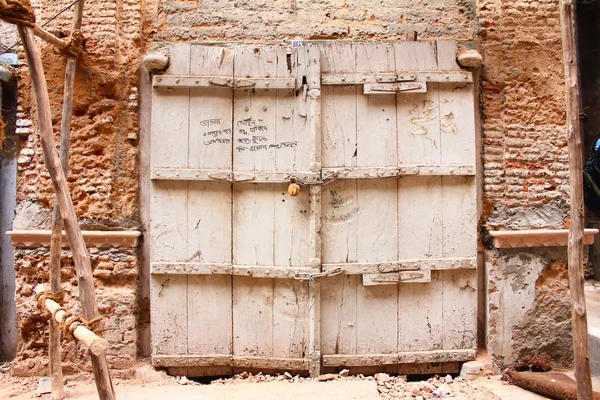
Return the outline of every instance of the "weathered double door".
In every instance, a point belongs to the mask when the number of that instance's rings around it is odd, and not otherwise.
[[[219,47],[184,44],[170,45],[171,65],[165,74],[153,76],[151,159],[152,196],[150,233],[151,247],[151,304],[153,363],[185,375],[223,375],[242,369],[309,371],[317,375],[322,367],[371,366],[390,369],[400,365],[463,361],[474,357],[476,329],[476,240],[475,139],[472,76],[454,64],[454,42],[404,42],[400,43],[329,43],[296,47],[274,46]],[[287,194],[292,179],[302,186],[297,197]]]

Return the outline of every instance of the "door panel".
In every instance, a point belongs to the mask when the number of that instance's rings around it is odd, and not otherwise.
[[[390,371],[399,364],[470,360],[475,355],[477,278],[476,138],[472,76],[455,66],[453,42],[358,43],[342,41],[296,47],[234,45],[229,47],[171,44],[171,65],[163,76],[154,76],[151,156],[152,178],[150,238],[153,364],[191,375],[219,375],[251,369],[307,371],[316,376],[323,367],[365,366]],[[302,186],[297,197],[287,194],[292,178]],[[418,85],[420,94],[410,90],[411,83]]]

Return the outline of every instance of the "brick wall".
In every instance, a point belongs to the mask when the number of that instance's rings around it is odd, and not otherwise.
[[[558,1],[552,0],[521,1],[509,0],[485,0],[478,3],[480,29],[479,38],[485,62],[482,86],[482,109],[484,184],[484,233],[486,269],[489,276],[488,293],[489,311],[487,345],[491,355],[500,366],[509,366],[525,355],[547,353],[558,365],[567,366],[572,362],[571,347],[568,280],[566,273],[566,249],[541,248],[516,250],[494,249],[485,234],[485,230],[546,228],[561,229],[568,227],[569,203],[568,161],[565,122],[564,83]]]

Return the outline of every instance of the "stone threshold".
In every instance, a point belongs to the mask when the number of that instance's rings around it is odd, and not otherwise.
[[[100,248],[117,247],[137,247],[139,238],[141,235],[141,231],[88,231],[82,230],[82,234],[87,247],[96,247]],[[11,237],[11,243],[13,247],[27,248],[46,247],[50,247],[51,230],[16,230],[12,231],[7,231],[6,234]],[[68,243],[65,231],[62,231],[62,236],[61,247],[68,247]]]
[[[489,233],[494,239],[494,247],[499,248],[547,247],[562,247],[567,246],[569,229],[537,229],[535,230],[517,230],[489,231]],[[597,229],[584,229],[584,245],[591,245],[594,241],[594,236],[600,231]]]

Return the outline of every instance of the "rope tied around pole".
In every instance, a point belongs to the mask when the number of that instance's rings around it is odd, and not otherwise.
[[[31,6],[29,0],[5,0],[5,5],[0,1],[0,19],[1,19],[7,22],[21,26],[27,26],[33,28],[35,25],[36,20],[33,8]]]
[[[1,115],[0,113],[0,148],[3,143],[5,138],[5,124]]]
[[[67,314],[63,322],[59,323],[59,326],[63,334],[62,336],[66,338],[68,337],[75,341],[74,331],[77,327],[81,326],[85,327],[99,336],[103,329],[98,329],[97,324],[102,321],[103,317],[99,316],[88,321],[81,315],[74,315],[70,312],[66,312]]]
[[[62,322],[58,322],[59,328],[62,332],[62,337],[67,338],[75,339],[74,334],[75,329],[80,326],[84,326],[85,327],[99,336],[104,331],[102,327],[97,325],[103,320],[103,316],[96,317],[88,321],[82,316],[73,314],[61,306],[56,309],[51,313],[49,313],[45,305],[45,301],[48,299],[58,303],[62,300],[63,295],[63,291],[55,293],[46,291],[37,294],[36,299],[38,307],[42,310],[46,312],[47,317],[56,320],[56,314],[60,311],[66,312]]]
[[[50,314],[45,306],[45,301],[48,299],[52,300],[58,303],[62,303],[64,291],[62,290],[58,292],[52,292],[48,291],[42,292],[36,295],[37,307],[48,315]],[[52,316],[53,318],[55,313],[53,313]],[[59,310],[63,308],[61,307]]]
[[[71,34],[69,38],[66,39],[66,48],[63,50],[65,53],[75,57],[79,57],[84,51],[83,44],[84,38],[82,32],[79,30],[74,30]]]

